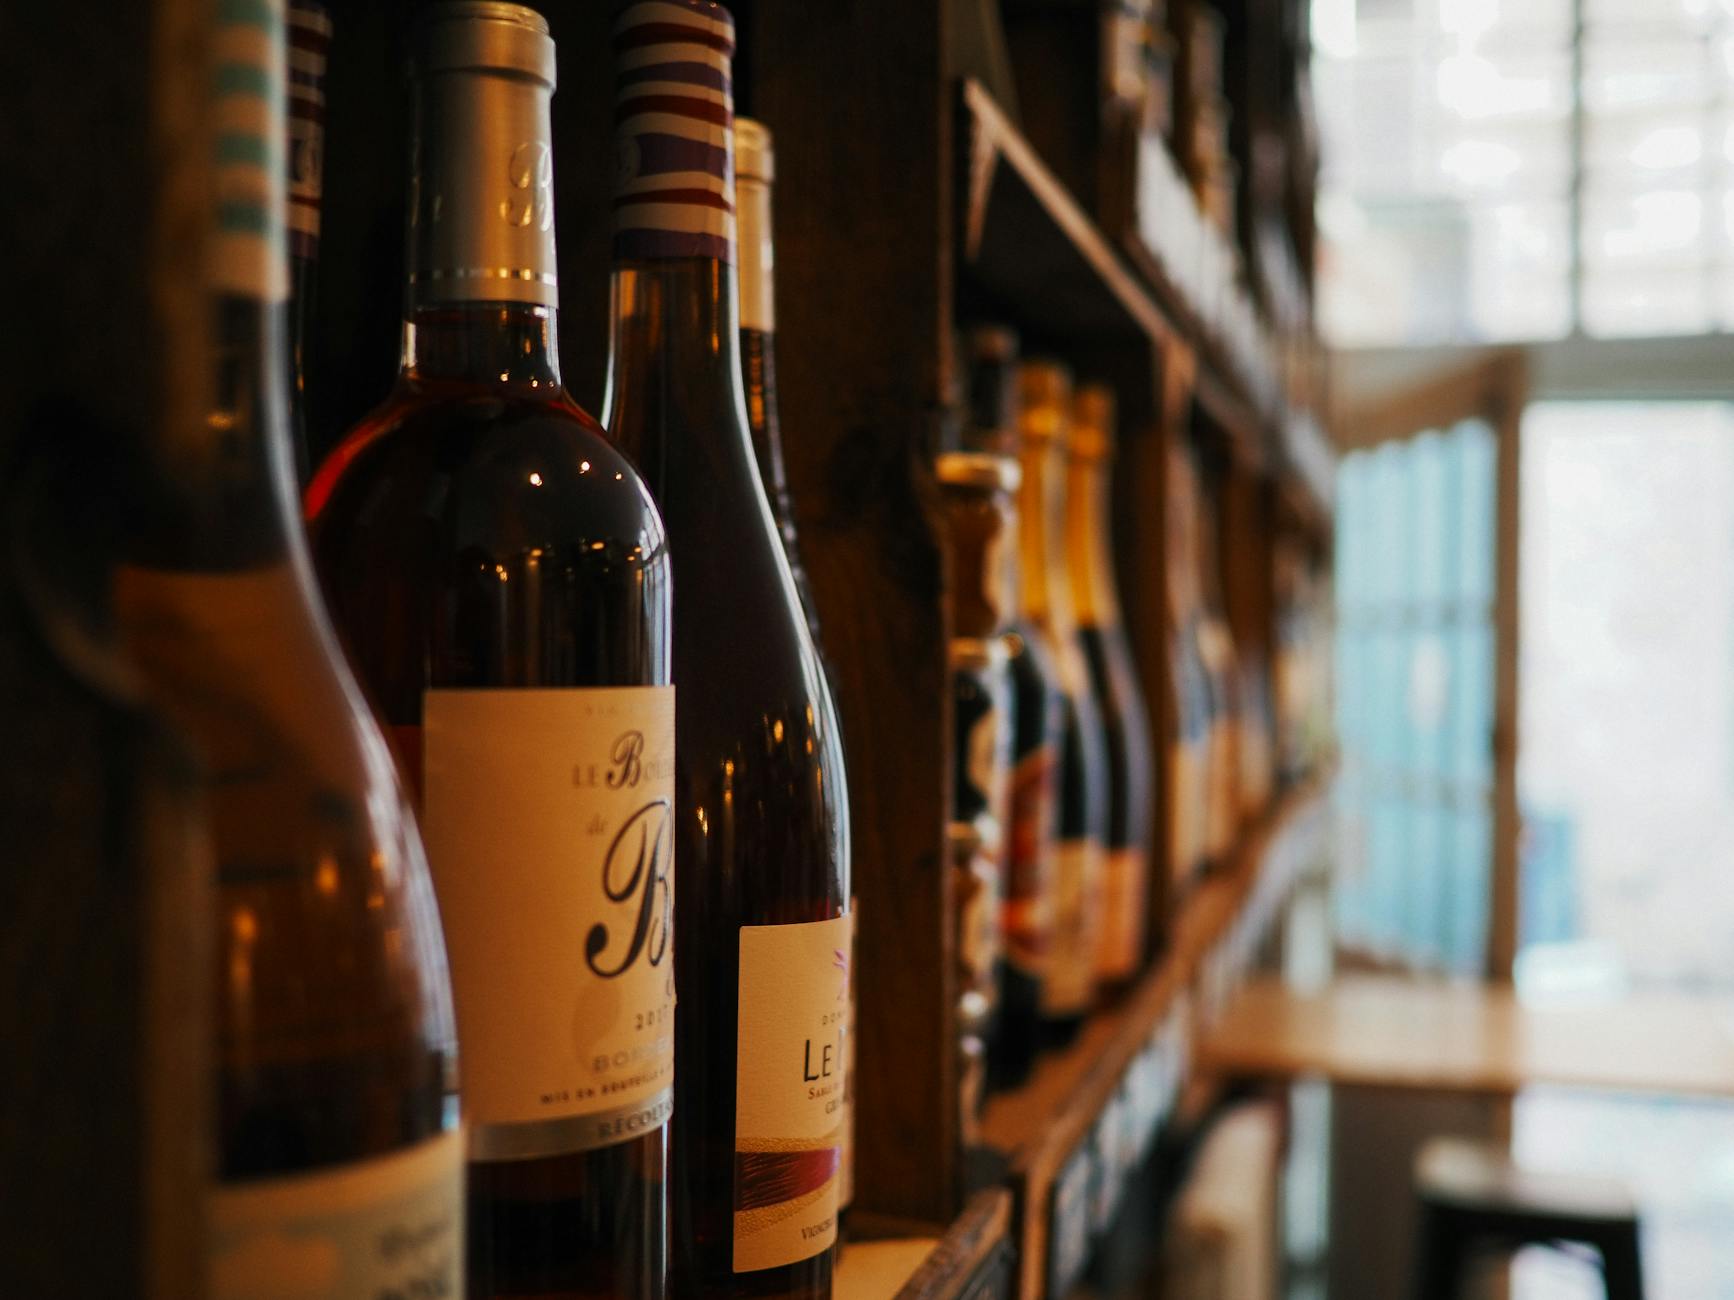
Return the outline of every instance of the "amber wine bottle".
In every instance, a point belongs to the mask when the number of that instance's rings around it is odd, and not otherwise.
[[[1097,977],[1107,987],[1123,986],[1142,972],[1147,958],[1154,781],[1147,708],[1121,618],[1114,566],[1110,470],[1115,444],[1115,404],[1112,391],[1101,384],[1081,386],[1076,396],[1068,450],[1067,491],[1067,549],[1077,622],[1094,692],[1101,706],[1107,757],[1108,810],[1101,927],[1096,958]]]
[[[848,802],[840,749],[824,705],[826,687],[754,459],[739,362],[731,65],[735,26],[726,8],[699,0],[653,0],[626,6],[615,23],[617,151],[611,356],[604,423],[622,449],[636,459],[667,525],[674,562],[674,680],[684,697],[676,728],[677,1028],[678,1070],[671,1167],[675,1291],[682,1296],[829,1296],[836,1234],[851,949]]]
[[[1024,604],[1032,626],[1048,640],[1064,697],[1065,723],[1059,758],[1059,801],[1050,951],[1042,994],[1042,1013],[1056,1039],[1068,1040],[1093,1006],[1096,990],[1096,957],[1108,816],[1108,762],[1101,718],[1076,621],[1064,548],[1066,511],[1064,449],[1071,404],[1071,379],[1065,368],[1050,361],[1026,361],[1019,370],[1021,487],[1019,529]]]
[[[462,1173],[450,1000],[439,923],[422,849],[380,736],[340,658],[315,589],[294,504],[283,338],[288,269],[283,220],[284,15],[280,0],[215,4],[215,218],[210,250],[211,368],[204,410],[184,412],[179,435],[147,449],[138,475],[137,518],[113,587],[119,634],[138,671],[198,750],[206,769],[216,872],[216,1179],[207,1209],[210,1249],[206,1294],[218,1300],[252,1300],[304,1279],[326,1296],[457,1295],[462,1285]]]
[[[557,292],[549,118],[556,59],[545,21],[530,9],[496,2],[431,6],[415,34],[416,131],[407,308],[398,381],[384,403],[336,447],[306,496],[319,571],[352,658],[397,741],[399,758],[420,794],[422,821],[450,950],[458,1026],[466,1054],[470,1296],[653,1297],[665,1294],[667,1263],[665,1159],[673,1083],[673,925],[674,689],[670,682],[670,563],[662,524],[636,471],[562,387],[556,336]]]

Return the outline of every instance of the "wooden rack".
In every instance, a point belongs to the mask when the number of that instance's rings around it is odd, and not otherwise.
[[[1028,1087],[991,1103],[985,1125],[1005,1170],[1001,1188],[979,1182],[980,1153],[965,1153],[957,1107],[955,928],[944,837],[952,771],[945,556],[932,459],[957,381],[957,322],[994,319],[1016,326],[1027,344],[1115,387],[1123,427],[1115,505],[1120,587],[1139,670],[1154,704],[1168,668],[1163,526],[1168,441],[1213,438],[1242,470],[1274,486],[1292,517],[1321,537],[1329,521],[1329,445],[1287,399],[1289,366],[1221,258],[1207,277],[1180,246],[1159,242],[1151,263],[1063,180],[982,86],[949,75],[946,5],[907,0],[848,6],[738,0],[737,107],[775,132],[778,366],[786,466],[844,731],[851,791],[859,953],[856,1197],[841,1283],[844,1296],[1037,1296],[1054,1268],[1047,1256],[1049,1201],[1152,1033],[1179,1004],[1201,1005],[1212,956],[1263,878],[1262,850],[1316,792],[1292,794],[1248,841],[1230,869],[1177,904],[1175,943],[1129,997],[1091,1022],[1076,1046],[1044,1063]],[[317,451],[378,401],[390,377],[401,289],[403,176],[409,129],[403,94],[379,70],[399,66],[417,0],[340,13],[328,77],[326,207],[311,421]],[[560,57],[553,116],[564,379],[579,401],[594,411],[605,372],[612,132],[611,5],[544,5]],[[1202,221],[1188,190],[1171,195]]]
[[[1097,152],[1049,146],[1030,98],[1022,131],[979,84],[959,82],[947,60],[952,6],[921,0],[829,5],[802,0],[739,0],[739,106],[776,132],[779,371],[787,468],[846,733],[861,919],[857,1190],[841,1290],[846,1297],[1032,1296],[1061,1290],[1093,1246],[1085,1191],[1107,1130],[1146,1143],[1184,1070],[1184,1019],[1208,1016],[1281,901],[1287,867],[1318,829],[1319,785],[1294,788],[1255,827],[1226,869],[1172,905],[1171,943],[1144,980],[984,1116],[998,1183],[970,1192],[983,1153],[965,1153],[957,1110],[954,921],[944,836],[952,773],[944,563],[932,456],[957,376],[953,329],[963,319],[1005,320],[1025,342],[1116,388],[1124,428],[1115,507],[1120,586],[1138,665],[1153,701],[1167,668],[1163,557],[1164,448],[1174,439],[1211,438],[1276,491],[1297,523],[1322,537],[1328,526],[1331,449],[1292,394],[1307,361],[1283,353],[1220,257],[1201,256],[1201,215],[1159,142],[1147,144],[1152,175],[1170,174],[1173,223],[1139,226],[1102,201],[1096,182],[1054,168],[1096,164]],[[203,133],[182,82],[154,84],[145,50],[198,46],[208,8],[175,0],[39,10],[14,91],[42,129],[12,133],[0,150],[0,172],[18,192],[60,195],[61,204],[19,205],[12,230],[34,326],[20,335],[20,382],[0,394],[0,459],[32,432],[104,451],[197,410],[203,338],[195,239],[116,240],[91,234],[149,225],[172,234],[196,228]],[[63,930],[90,929],[89,898],[120,900],[100,916],[126,980],[86,988],[64,971],[19,1003],[27,1015],[46,995],[78,994],[92,1032],[53,1047],[38,1073],[76,1091],[77,1135],[96,1134],[119,1174],[96,1189],[122,1244],[65,1274],[64,1250],[36,1250],[24,1266],[74,1294],[186,1295],[200,1265],[195,1169],[157,1153],[193,1149],[202,1032],[195,999],[146,964],[133,915],[197,916],[177,890],[197,883],[184,855],[157,876],[63,841],[56,831],[20,858],[21,880]],[[324,230],[310,361],[310,433],[320,452],[385,394],[399,341],[409,117],[401,70],[419,0],[338,7],[328,76]],[[560,87],[553,102],[564,378],[583,405],[597,407],[606,356],[612,117],[610,4],[542,4],[559,48]],[[64,741],[35,788],[55,795],[63,826],[115,826],[114,792],[88,786],[99,706],[19,636],[20,618],[0,619],[0,667],[14,699],[46,699],[21,734]],[[42,1204],[7,1241],[60,1244],[52,1229],[94,1194],[75,1177],[73,1128],[51,1126],[0,1172],[39,1178]],[[101,1041],[131,1044],[113,1058],[122,1089],[84,1086]],[[195,989],[197,944],[163,945],[163,962]],[[0,948],[39,941],[44,911],[26,927],[0,925]],[[146,1114],[132,1100],[145,1093],[179,1103]],[[0,573],[0,609],[19,609],[7,575]],[[185,1036],[136,1032],[172,1018]],[[99,168],[65,168],[65,158],[101,158]],[[67,716],[91,724],[68,741]],[[1086,22],[1095,5],[1062,6]]]
[[[1063,1261],[1087,1258],[1088,1245],[1075,1239],[1106,1230],[1106,1222],[1066,1222],[1059,1198],[1079,1164],[1097,1160],[1088,1177],[1097,1198],[1112,1206],[1120,1199],[1114,1180],[1125,1181],[1130,1169],[1102,1168],[1100,1131],[1106,1122],[1121,1143],[1148,1152],[1157,1129],[1182,1116],[1181,1084],[1190,1077],[1192,1024],[1213,1020],[1272,928],[1301,868],[1315,856],[1320,843],[1322,783],[1313,782],[1290,791],[1248,836],[1225,869],[1202,882],[1173,914],[1167,953],[1122,1001],[1093,1018],[1077,1041],[1064,1051],[1045,1058],[1026,1086],[992,1099],[983,1122],[987,1143],[1003,1155],[1019,1200],[1019,1296],[1063,1294],[1074,1270]],[[1157,1104],[1138,1096],[1150,1071],[1170,1082]],[[1129,1106],[1144,1128],[1129,1134],[1115,1108]]]
[[[1064,1295],[1136,1171],[1163,1136],[1188,1129],[1207,1109],[1213,1080],[1192,1078],[1193,1030],[1213,1022],[1276,925],[1298,877],[1323,851],[1325,777],[1319,777],[1286,793],[1263,822],[1250,830],[1228,867],[1200,883],[1174,914],[1168,951],[1131,991],[1091,1020],[1074,1044],[1045,1058],[1023,1087],[994,1097],[987,1107],[978,1162],[1006,1184],[977,1193],[942,1236],[912,1225],[869,1217],[856,1221],[839,1282],[840,1300],[936,1300],[940,1297]],[[1138,1152],[1139,1161],[1115,1159],[1114,1151]]]

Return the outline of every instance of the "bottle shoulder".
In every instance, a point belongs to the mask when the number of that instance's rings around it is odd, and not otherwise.
[[[635,465],[608,437],[599,424],[558,389],[551,394],[401,382],[391,395],[336,446],[316,473],[305,497],[305,513],[315,537],[352,529],[388,534],[405,527],[405,516],[440,520],[464,535],[453,543],[530,547],[603,539],[631,541],[647,556],[661,557],[667,548],[663,522]]]

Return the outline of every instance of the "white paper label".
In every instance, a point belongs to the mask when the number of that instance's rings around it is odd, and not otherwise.
[[[327,1300],[331,1297],[420,1297],[455,1300],[463,1295],[463,1143],[454,1131],[431,1138],[396,1154],[311,1172],[226,1185],[213,1190],[209,1202],[210,1245],[208,1282],[210,1300]]]
[[[424,835],[446,934],[463,1058],[463,1094],[473,1159],[524,1158],[605,1146],[639,1137],[665,1123],[672,1108],[673,1056],[672,849],[674,687],[430,690],[424,699]]]
[[[840,1157],[847,1112],[845,1098],[852,934],[849,914],[821,922],[741,928],[737,1074],[736,1160],[733,1269],[736,1273],[776,1267],[819,1255],[836,1241]]]

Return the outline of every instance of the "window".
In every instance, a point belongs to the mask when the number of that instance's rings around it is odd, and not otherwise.
[[[1494,672],[1494,433],[1479,420],[1346,456],[1339,470],[1335,583],[1337,678],[1334,692],[1342,766],[1337,788],[1340,863],[1335,890],[1337,933],[1346,948],[1407,967],[1478,976],[1486,966],[1492,855]]]
[[[1518,773],[1524,820],[1517,983],[1523,996],[1547,999],[1608,996],[1630,988],[1727,995],[1734,988],[1734,606],[1734,404],[1682,402],[1539,402],[1526,410],[1523,429],[1521,569],[1521,738]],[[1513,1116],[1513,1151],[1524,1165],[1573,1173],[1615,1175],[1633,1188],[1643,1213],[1648,1291],[1667,1300],[1717,1300],[1734,1294],[1734,1243],[1726,1229],[1734,1208],[1734,1105],[1685,1099],[1611,1096],[1535,1087],[1520,1094]],[[1518,1262],[1513,1300],[1570,1300],[1602,1294],[1593,1273],[1557,1254],[1531,1253]]]
[[[1525,412],[1523,470],[1520,796],[1525,826],[1520,906],[1519,987],[1555,982],[1734,994],[1734,550],[1734,406],[1721,403],[1541,402]]]
[[[1314,82],[1324,146],[1320,317],[1329,340],[1344,346],[1553,339],[1576,333],[1607,337],[1714,333],[1734,328],[1734,0],[1313,0]]]

